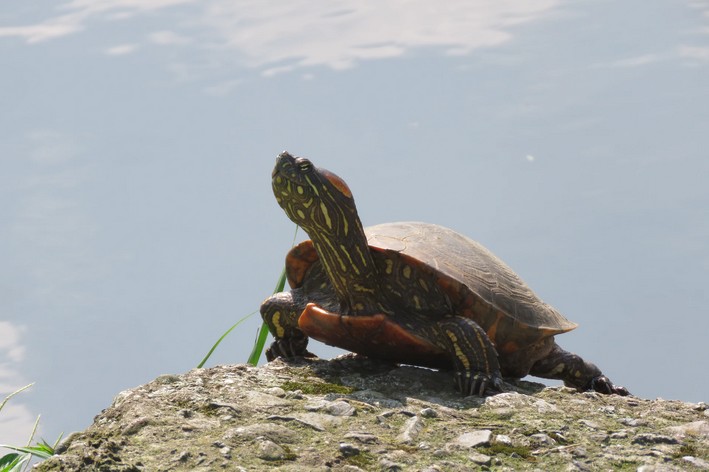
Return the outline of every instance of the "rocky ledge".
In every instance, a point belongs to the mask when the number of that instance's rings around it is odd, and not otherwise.
[[[73,434],[58,448],[58,455],[37,466],[40,471],[197,471],[234,470],[331,471],[410,470],[414,471],[525,470],[629,470],[650,471],[709,470],[709,411],[706,404],[601,395],[525,382],[507,384],[508,392],[487,398],[461,398],[454,392],[450,374],[405,366],[400,367],[351,356],[330,360],[305,360],[293,363],[277,361],[257,368],[243,365],[221,366],[175,375],[164,375],[145,385],[120,393],[86,431]]]

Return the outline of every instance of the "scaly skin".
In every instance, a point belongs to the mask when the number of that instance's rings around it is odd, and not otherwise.
[[[577,389],[627,395],[626,388],[616,386],[594,365],[562,349],[555,343],[553,335],[576,327],[537,298],[507,266],[478,244],[447,229],[421,223],[394,223],[375,227],[369,238],[379,239],[377,248],[371,246],[359,219],[352,195],[344,181],[328,171],[316,168],[310,161],[284,153],[278,156],[272,179],[274,195],[287,216],[307,232],[313,242],[303,243],[290,253],[287,269],[292,290],[272,296],[261,305],[261,313],[275,339],[267,354],[268,360],[312,355],[307,350],[308,337],[364,355],[397,362],[452,369],[456,386],[465,395],[484,395],[502,391],[502,376],[520,378],[528,374],[561,380]],[[514,310],[515,316],[490,302],[494,299]],[[466,283],[481,290],[482,296],[473,291]],[[452,263],[452,272],[442,269]]]

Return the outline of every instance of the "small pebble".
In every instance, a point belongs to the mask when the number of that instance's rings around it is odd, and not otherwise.
[[[699,469],[704,470],[709,470],[709,462],[699,458],[692,456],[682,456],[682,461],[687,463]]]
[[[401,443],[409,444],[416,439],[419,434],[423,428],[424,424],[422,419],[417,416],[413,416],[407,420],[402,428],[400,433],[397,437],[397,441]]]
[[[490,444],[492,433],[490,430],[476,430],[478,431],[468,432],[464,433],[458,436],[453,442],[456,446],[467,448],[471,448],[481,446],[486,446]]]
[[[265,390],[265,393],[281,398],[285,397],[287,395],[286,394],[285,390],[279,387],[273,387]]]
[[[283,460],[285,457],[285,450],[281,447],[275,443],[271,441],[266,439],[262,439],[258,444],[258,451],[257,456],[262,459],[268,461],[272,461]]]
[[[530,436],[529,435],[529,439],[536,445],[552,445],[556,444],[556,441],[546,434],[542,433],[538,433]]]
[[[403,466],[388,459],[384,458],[382,458],[379,462],[381,469],[387,472],[397,472],[403,470]]]
[[[339,448],[340,453],[345,457],[349,457],[357,455],[360,453],[360,449],[353,445],[349,443],[340,443]]]
[[[491,463],[492,458],[489,456],[475,452],[473,452],[469,457],[470,460],[475,463],[480,465],[489,466]]]
[[[678,444],[678,440],[674,438],[667,436],[657,434],[649,433],[644,433],[642,434],[638,434],[632,441],[633,444],[649,445],[656,444]]]
[[[588,427],[589,428],[596,430],[599,429],[600,426],[596,422],[589,420],[582,419],[578,421],[579,423],[584,425]]]

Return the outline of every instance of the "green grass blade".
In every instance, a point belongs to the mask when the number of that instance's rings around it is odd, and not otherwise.
[[[16,451],[18,452],[9,453],[1,457],[0,458],[0,472],[21,472],[29,462],[32,456],[31,453],[19,450],[17,447],[6,445],[0,445],[0,448],[4,448]],[[34,383],[31,383],[9,394],[0,404],[0,412],[11,398],[34,385]],[[19,451],[24,453],[22,454],[18,454]]]
[[[9,453],[4,456],[0,457],[0,472],[21,472],[24,466],[30,461],[31,455],[25,454]]]
[[[255,343],[251,353],[247,361],[248,364],[255,366],[257,365],[264,348],[269,332],[268,327],[264,321],[261,326]],[[286,272],[284,267],[278,282],[273,293],[277,293],[283,291],[286,279]]]
[[[64,432],[62,432],[57,439],[53,445],[49,445],[46,441],[42,440],[42,445],[46,446],[49,450],[50,448],[53,455],[55,453],[54,452],[58,446],[62,439]]]
[[[0,404],[0,411],[12,397],[33,386],[34,384],[35,383],[31,383],[9,394]]]
[[[40,416],[38,416],[35,422],[29,439],[26,446],[15,446],[0,444],[0,448],[8,449],[16,452],[6,454],[0,458],[0,472],[21,472],[27,469],[31,465],[31,461],[33,457],[43,460],[47,459],[54,455],[55,449],[63,434],[59,436],[54,446],[50,445],[44,440],[39,441],[33,447],[31,444],[35,436],[40,420]],[[29,388],[33,383],[21,388],[7,396],[0,404],[0,411],[13,396]]]
[[[0,458],[0,471],[9,471],[12,466],[13,468],[15,464],[19,462],[20,458],[19,454],[15,452],[9,453],[1,457]]]
[[[209,351],[201,362],[197,366],[197,368],[202,368],[207,361],[220,343],[222,342],[231,331],[251,316],[257,312],[254,311],[239,320],[224,333],[216,342]]]
[[[27,446],[29,447],[30,446],[35,435],[40,421],[41,415],[38,415],[33,427],[31,434],[27,442]]]
[[[251,353],[247,361],[248,364],[255,366],[257,365],[264,348],[269,332],[268,327],[264,321],[261,326],[256,340]],[[286,269],[285,266],[273,293],[278,293],[284,290],[286,278]],[[299,227],[296,224],[291,247],[295,246],[295,242],[297,237]]]
[[[251,353],[247,361],[247,363],[253,366],[257,366],[265,345],[269,332],[268,327],[264,321],[259,329],[258,334]]]
[[[260,328],[251,353],[247,361],[251,365],[255,366],[257,365],[264,348],[267,337],[269,333],[267,325],[263,322]],[[254,311],[238,321],[223,334],[212,347],[202,361],[197,366],[197,368],[202,368],[217,347],[228,334],[236,327],[255,313],[257,313]],[[286,277],[285,266],[273,293],[277,293],[283,291],[285,285]],[[296,224],[292,246],[294,246],[298,231],[298,227]]]
[[[40,446],[21,447],[6,445],[0,445],[0,447],[16,451],[22,453],[34,456],[41,459],[46,459],[50,458],[53,454],[48,452],[44,447]]]

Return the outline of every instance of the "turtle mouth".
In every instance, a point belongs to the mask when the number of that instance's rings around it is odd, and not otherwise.
[[[282,173],[285,167],[292,167],[294,161],[294,157],[286,151],[284,151],[277,156],[275,165],[272,171],[272,178],[274,178],[278,175]]]
[[[295,164],[297,159],[285,150],[277,156],[275,165],[272,174],[272,179],[274,180],[279,177],[286,180],[292,181],[296,180],[297,167]]]

